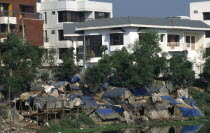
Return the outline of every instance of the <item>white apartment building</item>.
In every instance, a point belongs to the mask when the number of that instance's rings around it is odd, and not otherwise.
[[[48,49],[49,48],[53,48],[57,49],[58,53],[56,57],[58,58],[57,63],[61,63],[60,59],[62,54],[66,52],[68,47],[69,48],[74,47],[75,49],[74,54],[75,52],[75,56],[78,54],[83,53],[83,42],[81,38],[74,38],[70,40],[65,39],[63,33],[63,24],[66,23],[80,23],[89,20],[105,18],[111,18],[113,14],[112,13],[112,3],[104,2],[100,2],[85,0],[38,0],[37,3],[37,12],[41,13],[43,17],[44,21],[44,48]]]
[[[85,55],[87,56],[90,52],[94,53],[94,57],[90,58],[86,58],[86,66],[92,65],[98,62],[102,55],[100,48],[102,45],[106,45],[108,47],[107,54],[111,54],[117,50],[121,49],[123,47],[127,47],[131,53],[133,49],[130,49],[134,43],[137,39],[141,39],[141,34],[143,34],[143,29],[151,29],[155,31],[159,34],[160,38],[160,46],[164,52],[168,52],[172,56],[175,54],[180,54],[182,51],[187,50],[189,54],[188,53],[189,60],[194,63],[194,69],[197,73],[199,70],[199,64],[200,58],[199,60],[200,53],[198,53],[204,49],[205,39],[205,31],[210,30],[210,26],[209,26],[201,21],[185,19],[175,18],[155,18],[133,17],[123,17],[119,18],[114,18],[95,20],[90,20],[80,24],[76,25],[68,24],[64,24],[64,36],[68,38],[68,37],[79,36],[84,38],[85,42]],[[75,34],[79,32],[81,34]]]
[[[190,19],[193,20],[198,20],[202,21],[207,24],[210,25],[210,1],[205,1],[201,2],[191,2],[190,5]],[[205,47],[206,47],[210,46],[210,31],[206,31],[205,36],[206,40]]]

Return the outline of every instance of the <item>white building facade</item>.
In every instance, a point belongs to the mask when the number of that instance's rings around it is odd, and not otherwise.
[[[74,47],[75,48],[74,53],[77,54],[77,47],[82,46],[83,46],[83,41],[78,40],[80,39],[74,40],[76,39],[69,40],[65,39],[63,35],[63,24],[66,23],[80,23],[88,20],[106,18],[111,18],[113,14],[112,13],[112,3],[103,2],[99,2],[86,0],[39,0],[37,3],[37,12],[41,13],[43,17],[44,21],[44,48],[48,49],[52,48],[56,49],[58,54],[55,56],[57,59],[56,65],[57,64],[61,63],[61,55],[66,52],[68,48]]]
[[[136,40],[141,39],[141,34],[144,29],[150,29],[155,31],[159,34],[160,38],[160,43],[159,41],[160,46],[164,52],[168,52],[171,56],[182,53],[182,51],[187,50],[188,54],[189,60],[193,62],[194,66],[194,70],[199,73],[199,65],[200,51],[204,50],[205,38],[205,30],[210,30],[210,27],[206,24],[200,21],[195,21],[183,19],[165,18],[153,18],[131,17],[126,17],[122,18],[116,18],[97,20],[93,20],[87,21],[76,26],[68,24],[64,24],[64,36],[66,37],[75,36],[75,33],[71,32],[74,26],[75,31],[83,31],[83,34],[76,34],[79,36],[83,37],[85,41],[85,52],[86,58],[89,52],[94,53],[92,58],[87,58],[85,64],[87,67],[97,63],[101,57],[102,53],[99,48],[103,45],[105,45],[108,47],[107,54],[111,54],[117,50],[119,50],[123,47],[126,47],[132,53],[132,47]]]
[[[191,2],[190,5],[190,19],[193,20],[198,20],[202,21],[207,24],[210,25],[210,1],[205,1],[201,2]],[[205,34],[206,41],[205,45],[206,43],[205,47],[209,47],[210,45],[210,31],[206,31]]]

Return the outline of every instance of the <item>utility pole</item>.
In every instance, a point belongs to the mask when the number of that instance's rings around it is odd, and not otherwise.
[[[7,21],[8,23],[7,22],[8,29],[8,33],[10,33],[10,25],[9,16],[9,12],[8,10],[7,17],[8,15],[8,19]]]

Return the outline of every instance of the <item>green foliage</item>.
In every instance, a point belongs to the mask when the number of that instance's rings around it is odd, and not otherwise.
[[[110,57],[111,59],[112,70],[113,76],[112,76],[110,81],[112,85],[116,86],[125,87],[136,87],[134,86],[138,85],[139,77],[136,72],[137,68],[135,64],[133,63],[133,59],[134,59],[133,55],[127,52],[127,50],[119,50],[121,51],[117,51]]]
[[[91,67],[88,67],[85,73],[85,78],[84,76],[85,83],[89,84],[91,88],[92,87],[97,87],[98,84],[105,82],[106,78],[107,80],[108,75],[110,75],[112,70],[110,63],[110,56],[106,55],[100,60],[99,59],[98,65],[95,65]]]
[[[196,102],[199,108],[204,111],[204,114],[210,116],[210,94],[206,93],[208,92],[203,92],[199,90],[193,88],[189,88],[189,94],[192,95],[193,98]]]
[[[77,121],[86,125],[89,125],[89,127],[92,127],[96,125],[92,119],[86,115],[82,113],[83,114],[80,114],[77,120]]]
[[[169,75],[169,79],[172,83],[174,86],[179,87],[187,87],[193,84],[195,77],[195,73],[192,69],[192,64],[191,62],[187,60],[187,52],[185,51],[184,50],[183,54],[182,54],[178,56],[173,56],[169,61],[170,65],[169,70],[170,68]]]
[[[77,121],[73,121],[69,119],[61,119],[58,124],[60,127],[65,128],[72,128],[70,129],[76,128],[80,128],[80,123],[81,125],[80,121],[76,120]]]
[[[47,62],[52,69],[55,65],[55,63],[57,59],[55,56],[57,54],[57,50],[53,48],[49,48],[51,49],[45,49],[45,52],[43,58],[43,62]]]
[[[66,118],[64,119],[59,120],[58,123],[54,124],[50,124],[50,128],[47,129],[43,131],[39,131],[41,132],[45,132],[43,133],[50,132],[48,133],[55,132],[68,132],[73,129],[77,129],[81,128],[82,123],[83,124],[90,128],[92,128],[96,125],[93,120],[84,114],[80,114],[78,118],[78,119],[73,120],[71,119]]]
[[[108,49],[109,48],[105,45],[102,45],[100,48],[100,49],[104,54],[105,56],[105,53]]]
[[[56,73],[58,76],[58,80],[64,81],[70,79],[68,78],[72,78],[76,73],[80,72],[80,68],[79,67],[75,65],[73,57],[67,56],[63,56],[62,61],[64,62],[62,63],[61,63],[56,71]]]
[[[41,74],[40,78],[45,82],[49,80],[49,73],[47,72],[45,72]]]
[[[210,82],[210,58],[208,58],[205,60],[205,64],[204,65],[202,74],[200,75],[204,80],[205,81]]]
[[[122,87],[126,87],[131,88],[139,86],[143,86],[147,84],[151,84],[154,80],[154,79],[158,78],[161,73],[166,73],[167,60],[166,59],[166,54],[161,52],[158,42],[159,37],[158,37],[157,33],[147,30],[149,31],[145,31],[146,33],[141,35],[140,40],[136,42],[133,49],[134,53],[129,53],[125,47],[121,48],[123,50],[115,51],[113,55],[109,56],[107,55],[102,58],[99,62],[98,65],[88,68],[85,74],[85,79],[86,83],[96,86],[101,83],[104,83],[108,76],[109,78],[110,76],[110,81],[111,85]]]
[[[149,30],[146,30],[145,33],[142,33],[141,32],[139,41],[136,41],[133,51],[134,51],[134,55],[135,59],[134,60],[136,63],[136,69],[137,67],[136,73],[137,73],[139,78],[141,78],[138,81],[139,86],[142,86],[147,84],[151,84],[154,80],[156,78],[160,75],[161,72],[162,74],[164,69],[165,71],[166,61],[165,54],[161,54],[161,49],[159,46],[159,37],[157,33],[153,31]]]
[[[21,39],[16,36],[12,34],[9,34],[4,42],[0,43],[0,48],[2,52],[2,58],[0,58],[0,60],[4,65],[5,66],[0,68],[0,83],[4,85],[7,88],[11,87],[12,89],[12,93],[18,95],[18,92],[26,91],[25,90],[36,77],[38,72],[38,68],[40,67],[42,62],[42,58],[44,51],[42,48],[30,46],[29,42],[23,39]]]

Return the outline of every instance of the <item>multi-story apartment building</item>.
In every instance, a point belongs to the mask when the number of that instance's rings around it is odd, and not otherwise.
[[[79,36],[83,36],[84,40],[85,48],[85,56],[86,58],[90,52],[95,57],[87,58],[85,59],[86,63],[85,63],[87,67],[98,62],[102,55],[102,51],[100,51],[100,46],[105,45],[108,47],[107,54],[111,54],[117,50],[121,49],[122,47],[126,47],[132,53],[132,44],[134,44],[137,39],[141,39],[141,34],[145,34],[144,33],[143,29],[147,28],[151,29],[155,31],[159,34],[160,38],[159,44],[163,51],[169,53],[170,56],[173,56],[175,54],[181,54],[183,50],[188,50],[188,56],[190,61],[194,62],[194,69],[198,75],[199,69],[199,56],[200,56],[199,52],[204,49],[204,45],[206,40],[205,35],[205,30],[210,30],[210,26],[209,26],[201,21],[185,19],[177,18],[154,18],[132,17],[124,17],[120,18],[113,18],[87,21],[83,23],[76,25],[68,24],[64,24],[64,34],[66,37]]]
[[[74,52],[77,57],[81,57],[82,59],[83,49],[83,38],[79,36],[76,36],[69,39],[64,38],[63,30],[63,24],[66,23],[73,23],[75,24],[83,22],[88,20],[106,18],[111,18],[112,16],[112,3],[103,2],[99,2],[86,0],[39,0],[37,3],[37,9],[39,13],[41,13],[44,19],[44,46],[47,50],[49,48],[53,48],[57,49],[58,53],[55,57],[58,59],[56,63],[60,63],[61,61],[61,55],[66,52],[68,48],[73,47],[75,48]],[[82,65],[81,61],[80,64]]]
[[[2,42],[6,36],[7,33],[9,32],[13,32],[20,36],[25,38],[30,42],[32,46],[43,46],[43,20],[42,20],[40,15],[36,12],[36,0],[1,0],[0,3],[0,38]]]
[[[210,1],[204,1],[202,2],[191,2],[190,5],[190,19],[193,20],[200,20],[209,25],[210,25]],[[210,31],[206,31],[205,34],[206,41],[205,46],[205,47],[209,47],[210,45]]]

